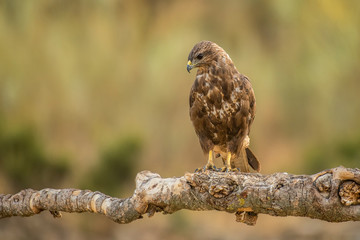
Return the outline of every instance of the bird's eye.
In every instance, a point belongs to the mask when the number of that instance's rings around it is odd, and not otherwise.
[[[203,57],[203,53],[202,55],[201,53],[197,55],[196,58],[196,59],[201,60]]]

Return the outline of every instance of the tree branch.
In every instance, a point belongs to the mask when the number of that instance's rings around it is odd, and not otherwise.
[[[128,223],[141,218],[146,212],[150,217],[156,212],[161,212],[169,214],[182,209],[197,210],[215,210],[236,213],[236,220],[247,224],[254,225],[259,213],[277,216],[300,216],[314,218],[331,222],[360,221],[360,170],[338,167],[312,175],[293,175],[286,173],[275,173],[271,175],[264,175],[253,173],[227,173],[208,171],[201,173],[187,173],[183,176],[178,178],[161,178],[158,174],[145,171],[138,173],[136,179],[136,190],[130,198],[120,199],[111,197],[99,192],[93,192],[88,190],[66,189],[45,189],[38,191],[30,189],[23,190],[16,194],[0,195],[0,218],[15,216],[31,216],[47,209],[56,217],[61,217],[60,212],[90,212],[103,214],[118,223]]]

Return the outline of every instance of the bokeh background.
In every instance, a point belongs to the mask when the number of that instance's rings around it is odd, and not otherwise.
[[[188,95],[196,73],[188,74],[186,70],[187,56],[194,44],[201,40],[211,40],[223,47],[233,59],[238,70],[250,78],[257,97],[257,113],[251,134],[253,150],[262,163],[262,173],[267,174],[280,171],[298,174],[311,174],[321,170],[338,166],[360,167],[360,27],[360,1],[298,0],[264,0],[226,1],[204,0],[197,1],[123,0],[39,0],[35,1],[0,0],[0,193],[14,193],[24,188],[86,188],[100,191],[119,197],[127,197],[133,192],[135,174],[143,169],[157,172],[163,177],[180,176],[206,163],[188,115]],[[172,215],[157,215],[125,225],[117,225],[104,217],[91,214],[63,214],[63,219],[53,219],[48,212],[29,218],[13,218],[0,220],[0,239],[222,239],[360,239],[359,223],[344,223],[336,224],[294,217],[280,218],[261,215],[255,228],[235,223],[235,216],[221,212],[197,212],[181,211]]]

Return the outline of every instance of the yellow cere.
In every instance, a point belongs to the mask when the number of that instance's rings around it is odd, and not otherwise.
[[[187,65],[191,65],[193,63],[189,60],[187,64]]]

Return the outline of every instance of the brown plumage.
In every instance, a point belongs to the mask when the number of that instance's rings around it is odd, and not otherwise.
[[[188,57],[188,62],[187,69],[190,73],[191,68],[198,68],[196,78],[190,93],[190,117],[199,138],[200,144],[205,154],[208,154],[208,162],[204,169],[215,169],[213,162],[213,156],[221,155],[226,166],[223,170],[228,171],[234,168],[240,168],[241,171],[247,172],[260,170],[260,164],[248,147],[250,128],[255,116],[255,96],[250,82],[248,78],[238,72],[228,54],[218,45],[209,41],[203,41],[196,44],[191,51]]]

